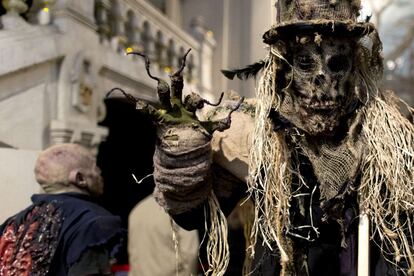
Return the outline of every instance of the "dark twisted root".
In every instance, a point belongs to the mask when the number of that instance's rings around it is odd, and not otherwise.
[[[144,58],[145,60],[145,66],[148,76],[158,82],[157,87],[157,93],[162,106],[168,111],[172,109],[171,103],[170,101],[171,97],[170,92],[170,88],[169,84],[165,81],[159,78],[152,75],[150,71],[150,61],[148,55],[143,54],[138,52],[130,52],[126,54],[131,54],[140,56]]]
[[[187,50],[187,51],[182,58],[182,62],[180,67],[176,72],[171,75],[171,77],[173,77],[180,76],[185,67],[186,63],[186,60],[187,56],[191,50],[191,48]]]
[[[221,104],[224,94],[224,92],[222,92],[219,99],[217,103],[214,104],[205,99],[203,99],[203,102],[208,105],[213,106],[219,106]]]
[[[130,94],[126,93],[123,89],[116,87],[114,88],[113,88],[106,94],[105,98],[109,98],[109,97],[113,92],[118,91],[122,93],[125,97],[126,98],[131,102],[134,104],[136,104],[139,100],[139,99],[135,97]]]
[[[211,134],[215,131],[223,131],[231,127],[231,117],[232,113],[239,109],[244,100],[243,96],[235,106],[236,107],[232,108],[227,117],[221,120],[212,122],[208,121],[204,122],[201,122],[202,126]]]
[[[137,55],[143,57],[145,61],[145,66],[148,76],[153,79],[159,82],[160,80],[159,78],[152,75],[150,71],[150,61],[148,55],[143,54],[138,52],[128,52],[127,55]]]
[[[151,116],[154,121],[159,122],[162,118],[162,114],[155,108],[146,102],[135,97],[130,94],[126,93],[123,89],[117,87],[112,89],[107,93],[106,98],[110,98],[108,97],[115,91],[119,91],[132,103],[136,106],[136,109],[142,112]]]

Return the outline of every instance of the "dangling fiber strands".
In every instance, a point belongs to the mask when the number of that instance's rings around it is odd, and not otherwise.
[[[228,231],[227,220],[220,208],[218,200],[213,191],[212,191],[208,199],[208,203],[209,215],[204,217],[210,217],[210,226],[209,230],[206,223],[205,228],[207,235],[208,239],[207,244],[207,257],[209,268],[204,275],[223,276],[227,269],[229,262],[230,257],[229,248],[228,241],[227,243]]]
[[[372,238],[378,235],[381,250],[385,258],[398,269],[402,260],[407,264],[409,276],[414,273],[414,243],[413,239],[414,213],[414,125],[401,115],[395,100],[388,97],[384,99],[377,97],[363,111],[364,118],[363,131],[363,138],[366,142],[366,149],[363,161],[362,178],[359,194],[360,205],[371,220]]]
[[[278,60],[281,56],[275,48],[271,48],[271,53],[268,58],[269,60],[260,80],[256,96],[257,98],[255,119],[254,140],[250,151],[249,170],[249,179],[248,183],[250,196],[255,203],[255,216],[251,239],[251,251],[254,256],[254,247],[257,241],[257,235],[260,234],[268,247],[272,248],[272,241],[276,242],[281,257],[282,273],[283,275],[292,263],[291,257],[292,253],[292,245],[288,238],[283,234],[284,228],[290,224],[289,219],[289,204],[291,195],[290,160],[290,152],[285,142],[283,135],[273,130],[272,124],[268,118],[271,109],[279,105],[280,101],[275,90],[276,86],[276,75]]]
[[[360,43],[357,64],[357,96],[364,105],[357,111],[355,119],[361,122],[362,130],[357,139],[364,144],[361,154],[361,182],[358,190],[361,212],[367,213],[371,221],[371,239],[377,241],[385,258],[399,270],[403,268],[410,276],[414,271],[414,238],[413,234],[414,210],[414,125],[402,115],[395,100],[378,91],[378,83],[380,79],[382,64],[378,57],[381,47],[377,34],[372,35],[373,46],[369,49]],[[300,182],[306,182],[296,168],[292,168],[291,151],[287,146],[285,136],[287,132],[275,131],[269,117],[272,109],[279,110],[281,105],[281,96],[276,87],[278,66],[287,60],[272,45],[257,91],[254,138],[250,153],[248,186],[251,199],[255,204],[254,224],[251,233],[251,258],[254,254],[254,247],[257,241],[257,235],[261,235],[264,243],[271,249],[275,243],[280,254],[281,275],[290,275],[294,270],[294,266],[292,241],[286,234],[291,226],[289,209],[293,193],[291,189],[292,183],[292,175],[296,175]],[[355,131],[353,124],[348,135],[353,135]],[[412,114],[414,109],[409,108]]]

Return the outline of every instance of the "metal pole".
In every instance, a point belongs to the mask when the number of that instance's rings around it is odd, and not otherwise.
[[[358,241],[358,276],[369,276],[369,260],[370,262],[369,251],[369,219],[367,214],[363,213],[361,213],[359,218]]]

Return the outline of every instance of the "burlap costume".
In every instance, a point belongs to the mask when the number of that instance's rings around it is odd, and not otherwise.
[[[374,26],[367,22],[357,23],[360,1],[330,0],[286,0],[277,2],[277,24],[264,34],[264,42],[269,45],[269,54],[265,59],[244,69],[224,72],[228,76],[245,77],[263,70],[257,89],[254,115],[242,129],[236,124],[221,134],[212,135],[215,161],[241,180],[247,179],[247,191],[254,204],[253,227],[249,229],[251,245],[249,252],[255,258],[249,269],[252,274],[263,275],[356,275],[358,213],[367,213],[371,222],[371,268],[374,275],[414,274],[413,240],[414,198],[414,125],[399,112],[400,100],[379,90],[382,74],[381,43]],[[191,174],[195,177],[203,176],[205,185],[197,182],[193,191],[187,184],[185,194],[179,193],[180,180],[158,191],[157,200],[185,227],[196,226],[196,222],[210,221],[212,229],[221,230],[221,235],[225,234],[217,220],[202,209],[210,210],[207,203],[210,188],[217,194],[226,185],[213,175],[215,171],[202,166],[198,175],[198,161],[191,163]],[[226,197],[216,196],[225,215],[243,195],[236,189],[228,189]],[[187,195],[195,204],[179,210],[162,198],[171,196],[184,202]],[[225,247],[216,243],[215,248],[221,249],[211,253],[213,261],[226,258]],[[175,144],[186,143],[187,137],[177,135]],[[201,192],[196,187],[207,188],[197,200],[191,196]],[[205,159],[197,156],[198,160],[210,160],[210,152],[206,151]],[[248,173],[241,172],[248,158]],[[222,267],[216,274],[223,275]],[[184,171],[189,168],[187,159]],[[236,113],[232,121],[238,121]],[[303,52],[311,53],[304,57]]]

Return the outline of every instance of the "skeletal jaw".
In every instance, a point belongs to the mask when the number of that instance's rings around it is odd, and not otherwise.
[[[327,37],[317,43],[310,39],[304,44],[305,38],[294,41],[290,44],[291,61],[293,68],[291,72],[287,70],[285,78],[293,80],[287,89],[283,89],[284,96],[281,105],[280,114],[298,128],[313,136],[323,135],[330,136],[334,135],[343,120],[349,109],[350,104],[354,102],[355,94],[355,89],[350,89],[355,86],[354,65],[354,57],[353,50],[355,43],[346,39]]]
[[[316,97],[311,97],[313,98],[300,96],[298,98],[298,102],[300,106],[301,107],[307,110],[312,111],[316,111],[320,110],[323,111],[327,110],[327,111],[336,109],[340,104],[341,103],[339,99],[337,100],[331,98],[327,98],[322,100],[317,99]]]

